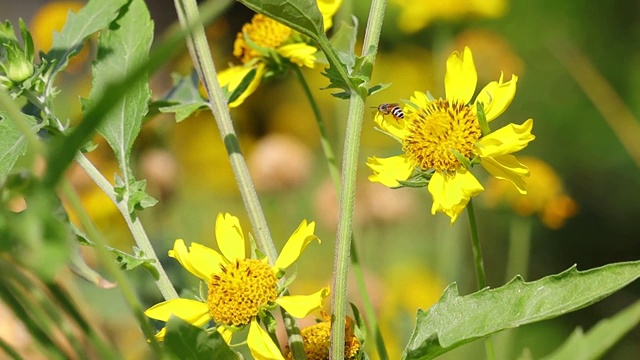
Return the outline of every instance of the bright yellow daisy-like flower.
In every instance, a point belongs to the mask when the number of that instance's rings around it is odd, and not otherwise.
[[[278,287],[278,280],[284,270],[295,262],[307,245],[314,241],[321,241],[314,235],[315,223],[303,221],[288,240],[274,265],[269,265],[267,259],[254,259],[245,257],[245,239],[238,218],[228,214],[218,214],[215,230],[219,252],[197,243],[191,243],[188,249],[182,239],[176,240],[173,249],[169,251],[169,256],[175,258],[185,269],[206,282],[208,286],[208,295],[205,301],[178,298],[166,301],[153,306],[144,312],[148,317],[167,322],[172,314],[196,326],[203,326],[211,320],[215,321],[218,330],[228,343],[234,332],[249,325],[247,344],[254,358],[259,360],[284,359],[279,347],[272,341],[268,333],[258,324],[257,317],[261,311],[271,309],[276,305],[280,306],[295,317],[304,317],[313,311],[322,307],[324,299],[329,295],[329,288],[323,288],[314,294],[305,296],[281,296]],[[159,340],[163,340],[166,331],[165,327],[155,336]]]
[[[329,359],[331,322],[329,316],[325,314],[323,316],[324,319],[316,324],[302,329],[300,333],[307,360],[320,360]],[[344,359],[348,360],[355,359],[361,349],[361,344],[354,332],[354,322],[350,317],[346,317],[345,324]],[[288,347],[285,352],[287,360],[292,360],[293,356]]]
[[[390,187],[398,187],[416,173],[426,174],[433,172],[427,187],[433,198],[432,215],[439,211],[449,215],[453,224],[472,197],[485,190],[468,168],[479,162],[493,177],[510,181],[522,195],[526,193],[524,178],[530,174],[528,168],[519,162],[513,154],[522,149],[536,137],[531,134],[533,120],[529,119],[520,125],[510,124],[492,133],[483,133],[478,104],[482,104],[486,122],[492,121],[505,111],[515,95],[517,78],[514,74],[508,82],[503,82],[503,76],[485,86],[472,102],[478,80],[471,50],[465,46],[464,53],[454,52],[446,61],[445,88],[446,98],[435,99],[430,95],[416,91],[404,108],[404,118],[385,120],[384,115],[378,112],[374,120],[381,130],[401,142],[404,154],[388,158],[369,157],[367,164],[374,172],[368,178],[374,182],[378,182]]]
[[[220,72],[218,76],[220,86],[226,87],[231,94],[252,69],[256,69],[256,74],[248,88],[236,99],[229,104],[230,107],[236,107],[243,103],[246,98],[255,91],[263,79],[271,77],[286,69],[285,63],[289,63],[301,67],[313,68],[316,60],[315,54],[318,50],[315,46],[309,45],[305,37],[277,21],[257,13],[253,18],[251,22],[244,25],[241,32],[237,33],[233,54],[244,64],[231,67]],[[323,18],[325,32],[332,27],[332,16],[337,12],[342,0],[318,0],[317,4]]]

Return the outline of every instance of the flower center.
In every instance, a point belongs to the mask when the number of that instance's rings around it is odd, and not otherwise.
[[[221,267],[222,271],[213,275],[208,291],[208,297],[209,313],[217,324],[240,326],[248,324],[258,313],[260,308],[275,300],[277,296],[277,278],[269,265],[262,261],[254,259],[241,259]]]
[[[291,34],[292,30],[288,27],[274,20],[257,13],[253,18],[251,22],[242,26],[242,31],[238,33],[235,41],[233,54],[240,59],[245,64],[254,58],[260,56],[260,53],[247,44],[244,37],[245,32],[252,42],[261,47],[275,49],[281,45],[284,41],[288,39]]]
[[[409,134],[403,141],[403,150],[415,164],[425,170],[434,169],[440,172],[454,172],[462,165],[456,156],[456,152],[468,159],[472,158],[475,144],[482,135],[477,116],[470,107],[456,102],[451,103],[447,100],[439,99],[428,103],[426,108],[422,108],[415,112],[409,112],[406,117]]]
[[[330,319],[327,315],[325,320],[314,325],[305,328],[301,330],[301,334],[306,357],[307,360],[324,360],[329,359],[330,337]],[[360,349],[360,341],[354,336],[353,323],[351,319],[347,316],[345,324],[345,359],[349,360],[354,359]],[[287,360],[292,360],[294,357],[287,346],[286,356]]]

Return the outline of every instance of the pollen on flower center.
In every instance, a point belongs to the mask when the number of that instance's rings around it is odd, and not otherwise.
[[[331,325],[329,316],[325,316],[325,320],[311,326],[302,329],[300,334],[302,339],[306,357],[307,360],[324,360],[329,358],[330,338],[330,333]],[[345,320],[345,354],[344,359],[350,360],[355,358],[360,349],[360,343],[354,333],[353,326],[353,322],[348,316]],[[288,346],[285,352],[286,360],[292,360],[293,356]]]
[[[261,47],[275,49],[281,45],[284,41],[288,39],[291,34],[292,29],[270,18],[258,14],[253,17],[252,22],[246,24],[242,27],[242,31],[238,33],[235,41],[233,54],[237,57],[245,64],[252,59],[260,56],[260,53],[248,45],[244,37],[245,32],[252,42]]]
[[[454,153],[456,152],[468,159],[472,158],[475,144],[482,135],[478,119],[472,108],[463,104],[441,99],[428,103],[426,107],[406,115],[408,135],[403,139],[403,149],[416,166],[420,166],[423,170],[434,169],[440,172],[454,172],[462,165]]]
[[[208,302],[210,315],[216,323],[221,324],[239,326],[248,324],[258,313],[260,308],[275,300],[277,296],[277,278],[268,264],[262,261],[254,259],[241,259],[221,267],[222,271],[213,275],[208,290]]]

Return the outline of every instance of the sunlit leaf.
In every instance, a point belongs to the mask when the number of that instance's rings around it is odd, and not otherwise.
[[[104,95],[106,87],[112,83],[123,79],[129,76],[146,61],[153,37],[153,25],[147,8],[143,1],[132,1],[127,7],[123,8],[124,13],[112,24],[110,29],[101,35],[97,59],[93,65],[93,79],[89,98],[85,104],[88,109]],[[105,138],[114,151],[115,155],[123,169],[128,167],[130,151],[141,127],[142,120],[148,109],[148,102],[151,94],[147,76],[143,76],[131,84],[121,100],[112,106],[98,130]]]
[[[426,311],[418,310],[416,326],[403,355],[403,359],[431,359],[464,344],[502,330],[559,316],[583,308],[600,300],[640,277],[640,261],[611,264],[582,272],[576,270],[575,266],[561,273],[549,276],[533,282],[524,282],[521,277],[517,277],[507,284],[499,288],[482,290],[466,296],[459,296],[456,283],[448,287],[439,301]]]
[[[127,0],[113,0],[107,1],[95,0],[91,0],[76,14],[70,12],[64,27],[60,33],[54,32],[51,50],[44,57],[45,61],[53,67],[48,71],[50,75],[49,81],[52,82],[55,74],[65,68],[69,59],[80,51],[85,40],[91,35],[107,27],[118,15],[119,9],[127,3]]]

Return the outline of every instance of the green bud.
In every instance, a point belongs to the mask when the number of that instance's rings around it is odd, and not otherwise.
[[[4,25],[0,23],[0,70],[4,73],[2,77],[7,79],[14,83],[20,83],[32,76],[34,72],[33,57],[33,42],[24,22],[20,19],[20,26],[21,32],[25,46],[22,48],[15,35],[12,25],[7,21]]]

